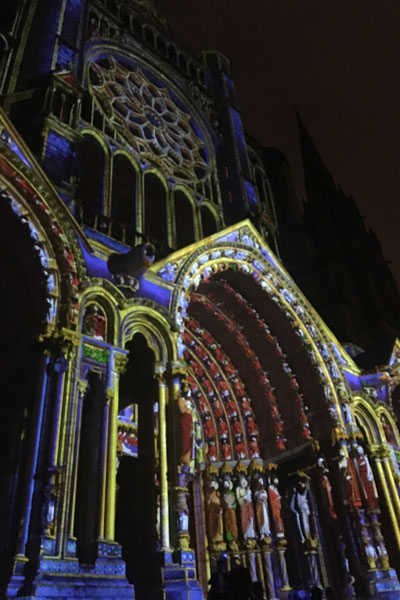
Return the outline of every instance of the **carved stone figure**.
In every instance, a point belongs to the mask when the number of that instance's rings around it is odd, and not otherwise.
[[[86,309],[84,314],[82,327],[83,333],[96,339],[101,340],[105,340],[106,332],[106,319],[101,308],[95,304],[90,304]]]
[[[337,515],[336,513],[332,496],[332,487],[328,476],[329,470],[323,457],[318,458],[318,466],[320,470],[320,484],[322,491],[325,508],[328,513],[332,519],[337,519]]]
[[[181,454],[180,463],[190,467],[190,465],[192,450],[193,419],[190,398],[191,391],[188,391],[186,397],[179,396],[178,400],[178,404],[181,415]]]
[[[235,495],[233,489],[233,484],[230,476],[226,476],[224,480],[224,491],[223,495],[224,515],[224,522],[225,526],[226,538],[228,542],[236,541],[238,537],[238,532],[236,516],[236,508],[237,504]]]
[[[299,535],[302,542],[303,542],[312,537],[311,534],[310,515],[311,513],[307,495],[307,490],[306,483],[301,480],[294,486],[292,497],[290,503],[290,509],[294,514]]]
[[[268,510],[268,495],[265,489],[264,482],[261,476],[256,483],[256,487],[254,492],[255,508],[256,518],[258,527],[258,531],[260,538],[267,537],[271,536],[270,526]]]
[[[340,459],[338,464],[343,484],[345,496],[345,504],[349,504],[353,508],[361,506],[361,497],[360,490],[354,465],[351,459],[347,457],[344,451],[340,449],[339,455]]]
[[[252,496],[247,479],[244,475],[240,475],[238,485],[236,489],[236,495],[240,508],[241,527],[244,539],[256,538],[256,534],[254,524],[254,510],[252,500]]]
[[[268,495],[272,514],[276,535],[279,537],[283,537],[284,533],[284,527],[281,515],[281,497],[279,493],[278,486],[279,482],[277,477],[274,477],[270,483],[268,487]]]
[[[357,446],[356,451],[356,455],[354,459],[356,469],[358,473],[361,493],[362,498],[366,503],[368,509],[374,510],[378,508],[378,495],[371,467],[368,458],[365,454],[364,450],[362,446]]]
[[[215,545],[223,542],[223,527],[222,508],[218,482],[214,478],[210,483],[207,497],[208,519],[208,523],[210,542]]]

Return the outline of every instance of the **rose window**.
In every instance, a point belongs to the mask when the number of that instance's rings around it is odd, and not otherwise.
[[[191,116],[179,108],[167,89],[159,87],[147,78],[139,68],[128,68],[111,56],[106,59],[90,64],[90,86],[100,108],[109,122],[132,148],[139,153],[142,160],[147,159],[158,164],[166,175],[176,180],[186,181],[197,181],[207,175],[208,167],[206,160],[207,155],[205,145],[193,128]]]

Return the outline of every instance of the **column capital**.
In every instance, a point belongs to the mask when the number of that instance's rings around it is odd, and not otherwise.
[[[107,400],[107,404],[110,404],[113,400],[115,396],[115,390],[112,388],[107,388],[106,393]]]
[[[166,385],[165,366],[164,364],[159,364],[155,366],[154,377],[157,381],[159,384],[163,384]]]
[[[78,379],[76,384],[78,391],[82,394],[84,394],[86,391],[88,386],[88,382],[89,381],[85,380]]]
[[[81,340],[81,335],[74,331],[64,328],[61,329],[54,332],[49,336],[44,336],[39,339],[43,345],[44,353],[50,357],[56,357],[62,355],[66,356],[67,359],[71,358],[74,352],[80,344]]]
[[[383,459],[387,458],[391,455],[391,451],[389,447],[383,444],[370,444],[369,448],[371,455],[374,459]]]
[[[115,371],[119,374],[117,375],[122,375],[124,372],[126,368],[129,359],[127,354],[118,353],[114,353],[114,365]]]
[[[187,366],[180,362],[172,362],[171,364],[170,373],[171,371],[171,376],[175,378],[176,377],[183,379],[187,377]]]

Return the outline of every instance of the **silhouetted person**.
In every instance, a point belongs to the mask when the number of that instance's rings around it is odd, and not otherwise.
[[[322,589],[316,586],[313,586],[312,590],[311,588],[311,600],[322,600],[323,598],[323,594]]]
[[[303,588],[301,586],[297,585],[290,592],[288,598],[290,600],[309,600],[312,598],[311,597],[308,591],[307,591]]]
[[[248,600],[252,596],[251,589],[252,583],[250,574],[247,568],[243,567],[239,556],[235,556],[233,559],[233,565],[228,575],[228,594],[229,600]]]
[[[225,561],[222,557],[217,560],[217,570],[212,573],[210,578],[209,583],[211,587],[208,593],[207,600],[229,600],[228,591],[228,576],[225,570]]]
[[[260,581],[256,581],[252,583],[252,597],[251,595],[252,600],[264,600],[265,596],[264,595],[264,590],[262,585]],[[269,595],[267,591],[267,600],[269,599]]]

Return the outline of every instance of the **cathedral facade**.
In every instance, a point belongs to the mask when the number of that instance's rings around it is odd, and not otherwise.
[[[400,597],[400,437],[396,419],[400,362],[398,294],[376,242],[362,226],[355,204],[336,189],[328,173],[319,167],[331,211],[318,209],[318,190],[306,175],[309,203],[303,216],[292,194],[286,160],[277,150],[263,150],[245,136],[228,59],[215,50],[195,58],[175,41],[165,22],[149,0],[6,0],[0,9],[0,184],[3,257],[2,369],[3,397],[0,409],[0,598],[205,599],[215,562],[223,556],[229,568],[236,555],[269,599],[287,598],[292,589],[333,588],[336,599]],[[306,169],[320,161],[300,121]],[[343,238],[355,249],[341,255]],[[339,215],[350,214],[343,231]]]

